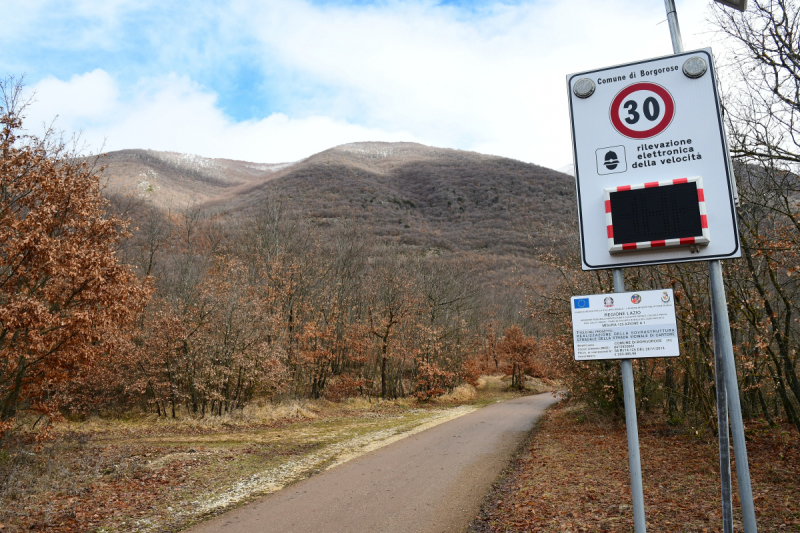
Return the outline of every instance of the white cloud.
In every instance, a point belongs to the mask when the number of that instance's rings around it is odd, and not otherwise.
[[[413,133],[385,131],[357,125],[323,116],[292,118],[279,112],[257,121],[234,122],[218,109],[216,95],[206,91],[186,78],[173,75],[162,78],[143,80],[131,91],[132,97],[127,99],[120,97],[120,92],[108,74],[99,69],[63,82],[49,77],[33,87],[37,99],[26,119],[29,128],[53,116],[57,110],[69,110],[58,118],[57,127],[69,131],[82,131],[82,137],[92,151],[142,148],[198,154],[208,157],[221,157],[259,162],[275,162],[294,161],[339,144],[365,140],[414,140]]]
[[[47,77],[38,84],[37,118],[60,114],[62,128],[84,130],[84,137],[97,148],[107,139],[106,149],[142,147],[267,162],[295,160],[340,143],[363,140],[407,140],[507,156],[556,168],[572,161],[565,80],[569,73],[672,53],[663,3],[632,0],[547,0],[529,4],[489,5],[474,13],[424,0],[416,2],[395,0],[373,6],[317,5],[301,0],[232,0],[228,5],[200,4],[184,21],[189,27],[173,32],[163,28],[146,29],[157,36],[165,58],[172,55],[196,66],[225,60],[226,46],[238,53],[249,47],[247,55],[259,61],[273,93],[282,95],[276,112],[259,120],[237,122],[222,112],[214,92],[193,82],[178,63],[169,68],[180,75],[152,77],[127,87],[101,69],[74,76],[66,82]],[[704,23],[706,3],[686,0],[677,2],[686,50],[708,45],[711,40]],[[182,41],[196,24],[209,24],[208,16],[222,29],[213,49],[189,50]],[[147,3],[114,1],[102,12],[103,28],[117,25],[121,12],[145,10]],[[77,5],[87,13],[95,0],[82,0]],[[96,43],[111,38],[99,28]]]
[[[395,2],[379,7],[357,9],[342,6],[324,7],[287,0],[266,3],[251,20],[253,33],[259,37],[265,55],[337,91],[328,103],[328,113],[346,115],[359,108],[362,121],[370,126],[399,128],[415,132],[426,143],[469,149],[513,157],[557,168],[571,160],[565,78],[568,73],[672,53],[664,6],[658,1],[650,5],[628,0],[600,2],[586,0],[556,1],[511,6],[497,5],[476,16],[467,16],[455,9],[424,3]],[[705,46],[710,36],[703,34],[704,5],[698,2],[679,4],[686,49]],[[245,4],[252,14],[253,4]]]
[[[68,125],[70,129],[91,124],[99,120],[104,122],[117,111],[119,93],[114,82],[107,72],[101,69],[79,75],[73,75],[69,81],[61,81],[52,76],[45,78],[35,85],[32,103],[27,114],[28,124],[49,123],[58,115],[60,125]]]

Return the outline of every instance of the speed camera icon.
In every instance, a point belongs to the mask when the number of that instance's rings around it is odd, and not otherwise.
[[[597,174],[602,175],[625,172],[627,171],[627,164],[625,151],[625,147],[620,145],[602,148],[596,150]]]
[[[609,150],[605,155],[604,160],[604,165],[607,169],[612,170],[616,169],[619,163],[617,155],[614,151]]]

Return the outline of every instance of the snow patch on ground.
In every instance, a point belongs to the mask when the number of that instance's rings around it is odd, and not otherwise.
[[[158,175],[154,170],[149,169],[142,173],[137,178],[141,178],[136,187],[137,195],[141,198],[154,194],[162,188],[157,183]]]
[[[151,155],[167,164],[175,167],[181,170],[219,179],[228,181],[228,169],[225,164],[217,160],[200,156],[199,155],[170,152],[148,151]]]
[[[358,143],[353,143],[347,144],[338,147],[338,150],[355,154],[372,159],[380,159],[388,157],[394,154],[396,150],[392,147],[386,146],[371,146]]]
[[[228,161],[204,157],[197,155],[172,152],[148,151],[151,155],[160,160],[179,169],[197,173],[221,179],[226,179],[231,167]],[[273,163],[252,163],[242,162],[245,167],[254,170],[273,173],[284,169],[296,164],[296,162]]]
[[[178,167],[196,171],[206,170],[218,168],[219,164],[212,159],[192,154],[186,154],[171,152],[154,152],[159,158],[168,163]]]
[[[290,163],[267,164],[248,164],[247,167],[253,169],[261,171],[276,172],[292,166],[296,163],[294,162],[288,162]]]

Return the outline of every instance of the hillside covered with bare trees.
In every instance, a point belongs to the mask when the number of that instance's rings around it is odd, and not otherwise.
[[[99,216],[112,231],[104,243],[130,288],[119,289],[134,299],[109,322],[100,301],[89,304],[90,314],[64,315],[59,298],[71,298],[66,286],[32,293],[28,298],[59,316],[80,316],[90,329],[100,319],[110,330],[64,343],[46,322],[34,334],[47,348],[47,360],[33,356],[32,328],[8,322],[7,337],[21,340],[6,346],[2,379],[3,423],[9,429],[18,413],[37,413],[51,418],[59,413],[138,409],[168,417],[221,415],[242,408],[254,399],[437,396],[478,377],[482,368],[513,373],[515,387],[534,358],[530,347],[504,358],[497,354],[503,330],[512,326],[522,340],[535,329],[527,318],[522,283],[544,286],[552,273],[537,257],[562,248],[574,206],[571,178],[547,169],[502,158],[405,143],[363,143],[340,146],[295,163],[268,165],[137,150],[116,151],[88,161],[77,158],[47,136],[41,139],[17,133],[25,105],[12,99],[19,86],[6,84],[6,143],[34,181],[8,181],[8,203],[23,223],[35,223],[32,213],[49,210],[51,198],[35,196],[40,187],[57,186],[73,168],[88,182],[80,193],[91,199],[96,215],[77,211],[78,194],[67,197],[63,217]],[[106,287],[112,278],[86,263],[87,281],[67,275],[68,283]],[[81,339],[93,346],[92,357],[82,357]],[[57,225],[45,230],[50,239],[66,233]],[[93,257],[93,245],[77,245],[79,251]],[[8,251],[22,235],[7,234]],[[69,360],[56,381],[50,373]],[[14,203],[16,197],[32,199],[34,204]],[[37,288],[37,273],[26,282]]]

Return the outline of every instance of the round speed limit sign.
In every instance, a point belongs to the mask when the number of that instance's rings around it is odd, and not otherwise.
[[[610,108],[610,118],[614,127],[620,134],[633,139],[645,139],[656,136],[669,126],[674,116],[675,106],[672,96],[665,88],[657,84],[649,82],[639,82],[628,86],[621,90],[612,101]]]

